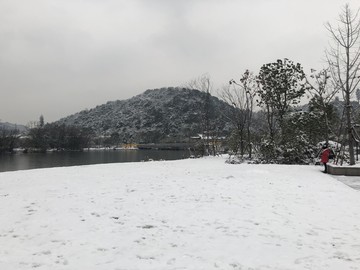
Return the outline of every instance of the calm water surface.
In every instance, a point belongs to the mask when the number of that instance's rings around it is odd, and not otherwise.
[[[25,154],[21,153],[9,154],[0,154],[0,172],[41,168],[84,165],[107,163],[130,162],[137,162],[150,159],[157,160],[172,160],[188,158],[189,156],[188,151],[160,150],[99,150],[95,151],[73,152],[60,152],[38,153],[29,153]]]

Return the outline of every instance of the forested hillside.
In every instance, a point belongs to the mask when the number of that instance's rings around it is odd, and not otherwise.
[[[121,137],[121,141],[152,142],[157,142],[169,138],[169,140],[183,139],[203,132],[203,128],[205,115],[204,109],[206,97],[206,93],[200,91],[183,88],[173,88],[171,87],[152,90],[148,90],[141,94],[126,100],[111,101],[89,110],[85,110],[70,116],[60,119],[57,124],[73,125],[85,128],[90,128],[98,135],[110,136],[113,134],[117,134]],[[209,95],[209,102],[211,105],[211,109],[208,113],[209,122],[215,129],[224,134],[228,133],[230,129],[230,125],[229,121],[225,116],[225,112],[233,109],[231,106],[215,97]]]

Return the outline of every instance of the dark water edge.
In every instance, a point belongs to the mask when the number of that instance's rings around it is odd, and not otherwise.
[[[175,150],[95,150],[97,151],[67,152],[28,153],[0,154],[0,172],[11,171],[24,170],[40,168],[49,168],[56,167],[73,166],[97,164],[113,163],[134,162],[138,162],[150,160],[175,160],[189,158],[190,154],[189,151]]]

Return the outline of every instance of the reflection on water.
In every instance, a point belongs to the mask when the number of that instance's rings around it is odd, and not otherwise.
[[[128,162],[137,162],[150,159],[157,160],[173,160],[186,158],[190,157],[188,151],[158,150],[99,150],[97,151],[71,152],[60,152],[38,153],[29,153],[25,154],[21,153],[9,154],[0,154],[0,172],[39,168],[83,165],[107,163]]]

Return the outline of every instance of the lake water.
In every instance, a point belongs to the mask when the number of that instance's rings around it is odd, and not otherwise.
[[[29,153],[25,154],[21,153],[9,154],[0,154],[0,172],[41,168],[84,165],[108,163],[131,162],[136,162],[145,161],[150,159],[157,160],[172,160],[188,158],[190,155],[188,151],[160,150],[97,150],[95,151],[71,152],[59,152],[37,153]]]

